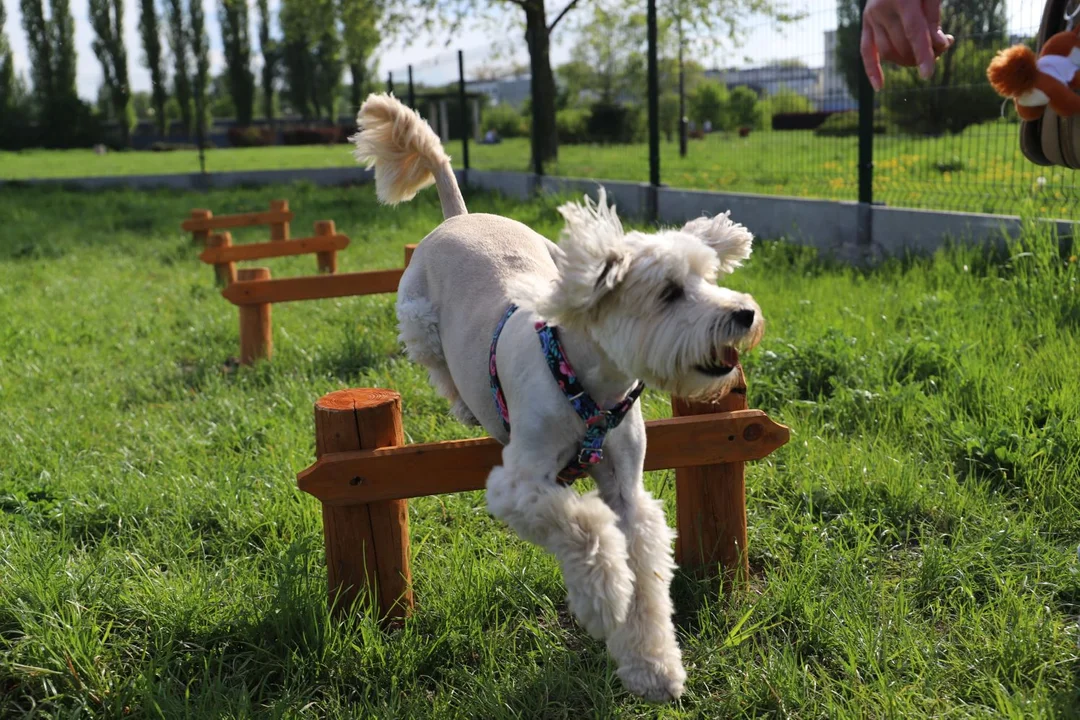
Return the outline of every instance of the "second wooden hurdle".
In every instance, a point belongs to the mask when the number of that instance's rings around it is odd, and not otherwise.
[[[322,505],[330,603],[338,612],[349,609],[359,597],[388,620],[409,615],[414,607],[409,545],[408,498],[483,489],[491,468],[501,462],[501,445],[491,438],[405,445],[400,394],[385,389],[340,390],[324,396],[315,404],[316,462],[298,475],[298,488],[318,498]],[[745,493],[745,462],[765,457],[788,441],[789,429],[771,420],[763,411],[748,409],[741,366],[738,384],[726,395],[708,402],[672,401],[674,417],[648,422],[645,470],[676,469],[676,560],[682,568],[710,575],[720,568],[731,581],[748,577]]]
[[[191,211],[191,216],[180,225],[182,229],[192,233],[193,244],[204,248],[199,258],[205,263],[214,265],[218,284],[226,285],[237,280],[232,264],[238,261],[264,259],[309,254],[316,254],[318,273],[333,274],[337,269],[337,252],[348,247],[349,239],[337,233],[333,221],[317,221],[313,238],[290,239],[290,225],[294,217],[287,200],[272,200],[268,211],[264,211],[214,216],[211,210],[197,209]],[[269,227],[270,242],[234,246],[230,229],[265,225]]]
[[[240,363],[248,365],[258,360],[271,358],[273,347],[272,339],[271,306],[276,303],[358,296],[396,292],[404,268],[317,276],[272,279],[269,268],[249,268],[236,271],[231,269],[224,271],[232,280],[222,292],[223,296],[239,308],[240,336]],[[404,260],[407,267],[416,245],[411,244],[404,247]],[[333,223],[328,226],[332,237]]]

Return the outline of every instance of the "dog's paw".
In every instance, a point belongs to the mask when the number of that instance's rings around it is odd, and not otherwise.
[[[627,690],[650,702],[663,703],[677,700],[683,695],[686,674],[680,662],[657,663],[641,660],[619,668],[618,674]]]
[[[467,426],[479,426],[480,423],[462,399],[458,398],[453,404],[451,408],[451,414],[461,423]]]

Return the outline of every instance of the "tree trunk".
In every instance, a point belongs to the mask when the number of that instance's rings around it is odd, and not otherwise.
[[[530,54],[532,118],[532,153],[534,165],[553,161],[557,159],[558,140],[556,126],[556,86],[550,60],[550,36],[546,21],[544,0],[534,0],[524,6],[526,17],[526,38]]]
[[[349,64],[351,77],[350,98],[351,103],[350,114],[355,115],[358,111],[362,101],[363,86],[365,81],[364,73],[366,68],[363,63],[354,62]]]

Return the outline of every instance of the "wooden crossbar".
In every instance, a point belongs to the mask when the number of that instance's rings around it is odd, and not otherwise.
[[[318,276],[290,278],[233,283],[222,291],[223,297],[238,306],[332,298],[396,292],[404,269],[396,269]]]
[[[204,263],[212,264],[291,256],[320,252],[343,250],[349,245],[349,238],[341,234],[328,235],[282,241],[221,247],[209,247],[198,256]]]
[[[280,223],[290,223],[295,215],[290,211],[261,211],[251,213],[217,216],[206,218],[189,218],[182,223],[181,228],[186,231],[193,232],[201,232]]]
[[[492,438],[477,439],[388,447],[372,450],[324,454],[311,466],[298,474],[298,487],[330,505],[349,505],[483,489],[490,470],[501,462],[501,445]],[[731,412],[673,418],[647,422],[646,471],[760,460],[789,440],[789,429],[772,421],[762,410],[742,410]]]

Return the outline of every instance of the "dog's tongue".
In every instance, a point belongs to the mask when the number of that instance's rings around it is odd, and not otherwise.
[[[721,359],[724,365],[733,367],[739,364],[739,353],[734,347],[726,346],[721,350]]]

